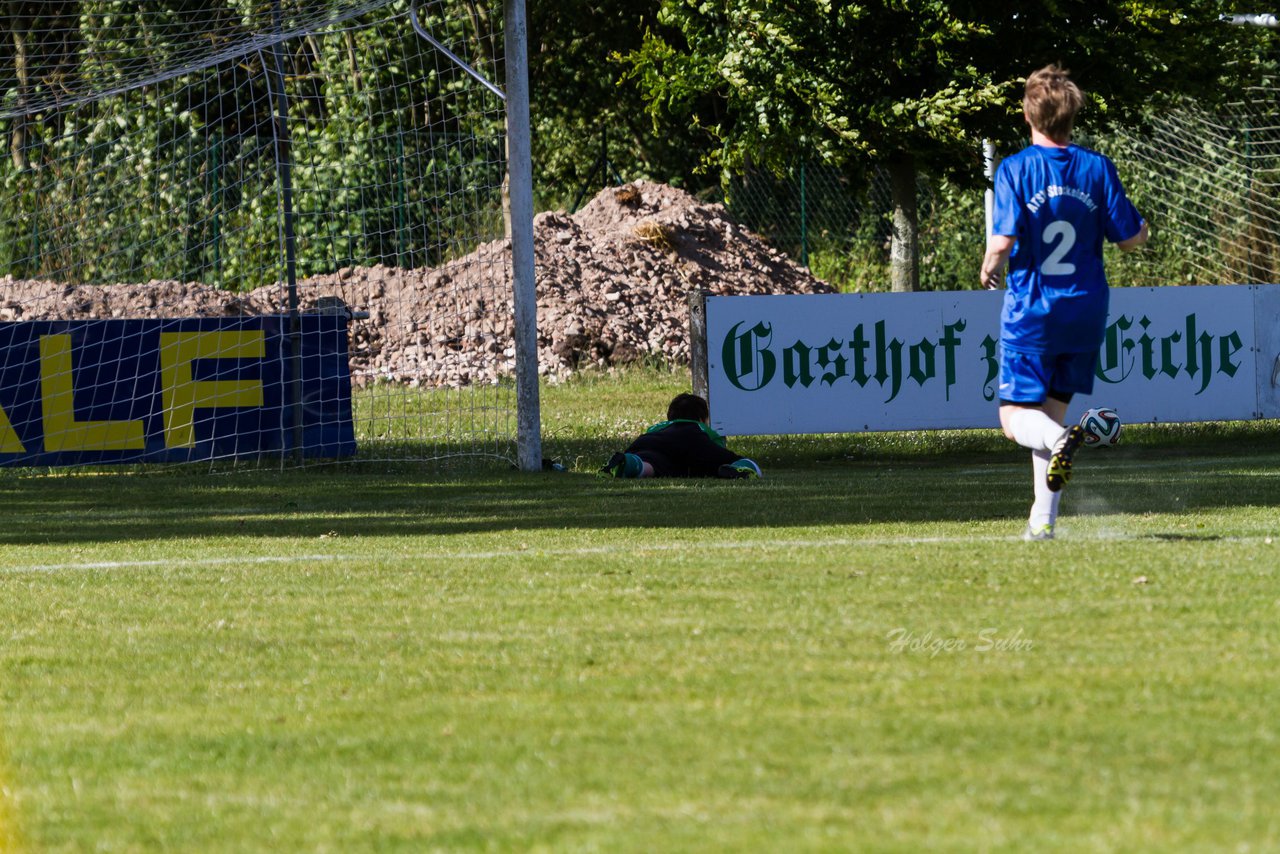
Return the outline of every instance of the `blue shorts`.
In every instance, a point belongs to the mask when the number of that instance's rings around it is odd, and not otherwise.
[[[1022,404],[1042,404],[1049,397],[1067,401],[1075,394],[1091,394],[1094,384],[1094,376],[1099,356],[1097,350],[1053,355],[1031,354],[1002,349],[1000,367],[999,399],[1003,402]]]

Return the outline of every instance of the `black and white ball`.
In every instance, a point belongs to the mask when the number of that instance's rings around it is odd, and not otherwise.
[[[1109,407],[1097,407],[1086,410],[1080,422],[1085,434],[1084,444],[1089,447],[1107,447],[1114,446],[1119,440],[1122,426],[1117,412]]]

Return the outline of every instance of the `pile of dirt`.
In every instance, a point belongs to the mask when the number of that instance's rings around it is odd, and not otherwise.
[[[609,366],[650,359],[672,364],[688,364],[688,296],[697,289],[718,295],[828,293],[834,290],[732,220],[722,205],[702,203],[680,189],[660,184],[639,182],[604,190],[576,214],[544,213],[535,218],[539,364],[543,373],[559,375],[585,365]],[[351,367],[356,383],[384,380],[434,386],[489,382],[514,372],[513,317],[506,241],[484,244],[469,255],[435,269],[349,268],[298,282],[304,310],[316,310],[337,296],[356,315],[351,324]],[[233,316],[283,311],[283,288],[276,285],[237,295],[195,283],[159,282],[105,286],[77,286],[7,278],[0,281],[0,320],[154,317]]]

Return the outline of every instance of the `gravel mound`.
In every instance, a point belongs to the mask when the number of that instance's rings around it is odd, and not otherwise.
[[[830,293],[834,290],[732,220],[722,205],[702,203],[682,190],[656,183],[637,182],[603,191],[575,214],[543,213],[535,218],[539,364],[543,374],[561,375],[586,365],[613,366],[645,359],[687,365],[689,358],[687,326],[689,293],[699,289],[714,294]],[[335,297],[357,314],[351,325],[351,368],[357,385],[379,380],[431,386],[458,386],[495,380],[515,372],[507,241],[495,241],[439,268],[406,270],[381,266],[350,268],[298,282],[304,310],[320,310]],[[168,281],[104,286],[68,285],[7,277],[0,281],[0,320],[232,316],[282,312],[284,288],[276,284],[238,295],[200,284]]]

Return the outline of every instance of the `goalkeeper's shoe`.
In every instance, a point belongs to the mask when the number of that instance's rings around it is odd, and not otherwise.
[[[1054,527],[1051,523],[1038,526],[1034,526],[1029,523],[1023,533],[1022,539],[1029,542],[1034,541],[1048,541],[1054,539]]]
[[[754,461],[744,458],[730,464],[721,465],[718,470],[718,477],[728,479],[753,479],[763,477],[762,471]]]
[[[643,460],[638,455],[621,452],[617,452],[612,455],[604,466],[599,470],[599,474],[619,478],[637,478],[641,476],[644,466]]]
[[[1071,477],[1073,457],[1084,442],[1085,433],[1082,427],[1078,424],[1068,427],[1053,449],[1046,475],[1046,485],[1051,492],[1061,491]]]
[[[599,475],[614,477],[621,477],[625,464],[625,454],[621,452],[615,452],[609,459],[599,470]]]

